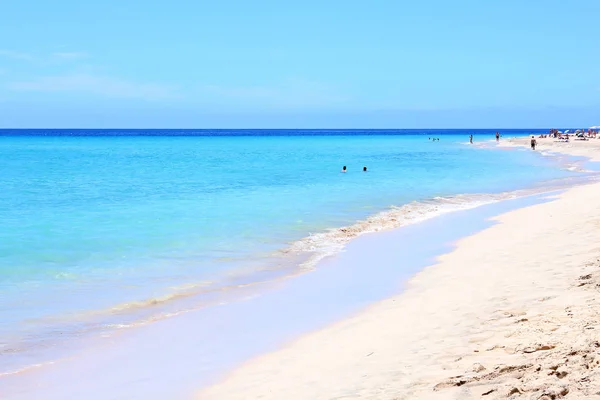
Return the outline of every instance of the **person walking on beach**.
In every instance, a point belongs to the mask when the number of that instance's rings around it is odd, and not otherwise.
[[[537,146],[537,142],[534,136],[532,134],[531,139],[531,149],[534,150],[535,150],[536,144]]]
[[[473,135],[470,135],[470,144],[473,144]]]
[[[496,132],[496,141],[499,142],[499,136],[500,138],[499,132]]]

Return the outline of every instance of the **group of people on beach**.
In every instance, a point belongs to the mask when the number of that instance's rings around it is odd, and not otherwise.
[[[347,171],[347,167],[345,166],[344,165],[341,171],[342,173],[346,173]],[[363,172],[367,172],[367,168],[365,165],[363,168]]]
[[[549,134],[543,134],[538,137],[543,138],[549,137],[561,140],[568,140],[569,136],[575,136],[584,140],[600,137],[597,130],[591,128],[587,129],[576,130],[573,132],[569,133],[569,129],[564,132],[555,129],[551,129]]]

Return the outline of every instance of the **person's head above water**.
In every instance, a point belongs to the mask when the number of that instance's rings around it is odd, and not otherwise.
[[[367,167],[365,165],[363,168],[364,173],[365,172],[367,171]]]
[[[347,167],[345,166],[343,166],[342,171],[342,172],[346,172]]]

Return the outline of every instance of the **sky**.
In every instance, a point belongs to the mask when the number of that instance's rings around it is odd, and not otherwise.
[[[305,0],[301,1],[233,0],[208,1],[98,0],[23,0],[3,2],[0,26],[0,128],[523,128],[584,127],[600,124],[600,1],[427,0],[417,1]]]

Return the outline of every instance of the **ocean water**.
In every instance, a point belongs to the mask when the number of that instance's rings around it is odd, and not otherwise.
[[[417,221],[439,213],[560,186],[585,176],[570,161],[521,149],[498,149],[491,142],[494,131],[288,131],[4,131],[0,131],[0,354],[0,374],[15,371],[42,360],[47,349],[82,336],[98,335],[147,323],[201,307],[210,307],[260,289],[260,284],[318,267],[315,261],[340,249],[348,240],[361,233]],[[501,131],[504,136],[520,136],[536,131]],[[476,145],[468,145],[468,135],[474,133]],[[345,164],[349,172],[339,172]]]

